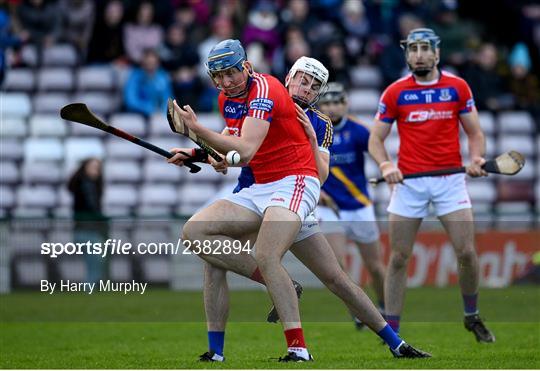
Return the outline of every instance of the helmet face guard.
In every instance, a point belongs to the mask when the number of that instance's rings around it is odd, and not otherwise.
[[[329,72],[322,63],[315,59],[303,56],[297,60],[291,68],[284,85],[288,88],[292,80],[300,73],[300,78],[303,82],[305,76],[309,76],[310,85],[301,87],[315,93],[315,96],[309,99],[299,91],[293,91],[291,92],[293,100],[304,108],[311,105],[315,104],[321,95],[326,91]],[[316,89],[312,87],[316,81],[320,83],[320,87]]]
[[[346,103],[347,98],[346,97],[346,93],[344,87],[341,83],[336,82],[332,82],[327,84],[327,90],[323,93],[320,96],[318,103],[321,104],[329,103],[333,102],[338,103]]]
[[[406,39],[400,41],[400,47],[404,50],[406,59],[407,59],[407,54],[411,45],[416,44],[428,44],[434,53],[436,54],[440,44],[440,40],[439,36],[435,34],[434,30],[427,28],[418,28],[412,30],[408,35]],[[418,76],[425,76],[431,72],[436,66],[438,62],[438,59],[432,66],[428,67],[414,68],[407,62],[407,64],[412,73]]]
[[[247,89],[247,81],[244,82],[231,88],[225,89],[216,82],[216,77],[222,72],[235,67],[240,72],[244,71],[247,58],[245,51],[240,42],[241,41],[229,39],[216,44],[211,50],[208,56],[206,64],[207,72],[216,87],[230,97],[237,97],[243,95]],[[227,94],[227,90],[235,90],[245,83],[246,87],[243,90],[233,95]]]

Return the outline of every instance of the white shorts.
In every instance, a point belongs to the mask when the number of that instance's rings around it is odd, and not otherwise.
[[[298,233],[296,239],[295,237],[294,243],[299,242],[310,237],[315,234],[321,232],[318,221],[312,212],[302,223],[301,229]]]
[[[345,233],[348,238],[360,243],[371,243],[377,241],[380,236],[375,216],[373,205],[370,205],[363,208],[354,210],[340,210],[339,214],[339,218],[332,209],[324,206],[318,206],[315,213],[320,223],[320,227],[323,233],[327,234],[334,233]]]
[[[302,222],[312,213],[316,206],[320,195],[320,183],[317,178],[309,176],[300,176],[292,175],[277,181],[261,184],[256,183],[247,188],[244,188],[237,193],[225,196],[224,199],[244,207],[254,212],[262,217],[267,207],[276,206],[287,208],[297,214]]]
[[[423,218],[429,215],[429,204],[432,203],[435,210],[436,216],[442,216],[458,210],[472,207],[469,195],[466,187],[465,174],[454,174],[454,175],[431,177],[424,177],[405,180],[403,184],[397,184],[393,190],[387,211],[394,214],[410,218]]]

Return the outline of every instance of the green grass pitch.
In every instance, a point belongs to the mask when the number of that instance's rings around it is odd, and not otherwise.
[[[504,289],[483,289],[480,296],[481,314],[498,337],[496,344],[477,344],[472,334],[465,330],[461,321],[461,301],[458,288],[408,289],[401,334],[408,342],[434,354],[433,358],[420,360],[394,359],[389,352],[370,331],[356,331],[350,321],[343,305],[326,290],[307,289],[300,303],[307,344],[316,362],[300,364],[281,364],[272,359],[285,354],[284,340],[280,325],[263,323],[270,302],[264,291],[241,291],[232,293],[230,319],[226,336],[224,364],[203,364],[196,362],[197,356],[207,350],[201,292],[173,292],[156,288],[143,295],[101,294],[55,295],[21,292],[0,296],[0,368],[146,369],[177,368],[248,369],[268,368],[379,369],[540,369],[540,287],[515,287]]]

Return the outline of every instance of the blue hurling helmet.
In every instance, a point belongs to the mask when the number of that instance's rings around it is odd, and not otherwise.
[[[231,39],[227,39],[216,44],[209,53],[206,64],[207,72],[214,82],[214,74],[231,68],[236,67],[239,71],[243,71],[244,67],[243,63],[248,59],[245,51],[239,40]],[[235,95],[236,96],[243,95],[243,92]],[[216,85],[220,90],[222,89]]]
[[[429,43],[433,50],[439,48],[440,40],[439,36],[431,29],[427,28],[417,28],[412,30],[411,30],[406,39],[400,41],[400,45],[402,49],[406,50],[409,45],[414,43],[423,42]]]

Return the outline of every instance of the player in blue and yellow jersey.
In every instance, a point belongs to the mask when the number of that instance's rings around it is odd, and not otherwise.
[[[348,238],[352,239],[358,246],[363,261],[372,278],[373,286],[381,310],[384,309],[384,268],[379,241],[379,232],[375,219],[374,209],[369,195],[367,181],[364,171],[365,156],[368,150],[369,128],[365,125],[347,114],[348,109],[347,98],[343,85],[336,83],[329,83],[327,92],[320,97],[319,106],[322,112],[329,116],[333,124],[334,132],[334,140],[330,149],[331,155],[329,175],[322,188],[320,204],[317,209],[317,217],[322,222],[322,228],[340,263],[344,267],[345,244]],[[336,204],[340,211],[338,215],[326,205]],[[361,323],[355,319],[358,328],[362,327]]]

